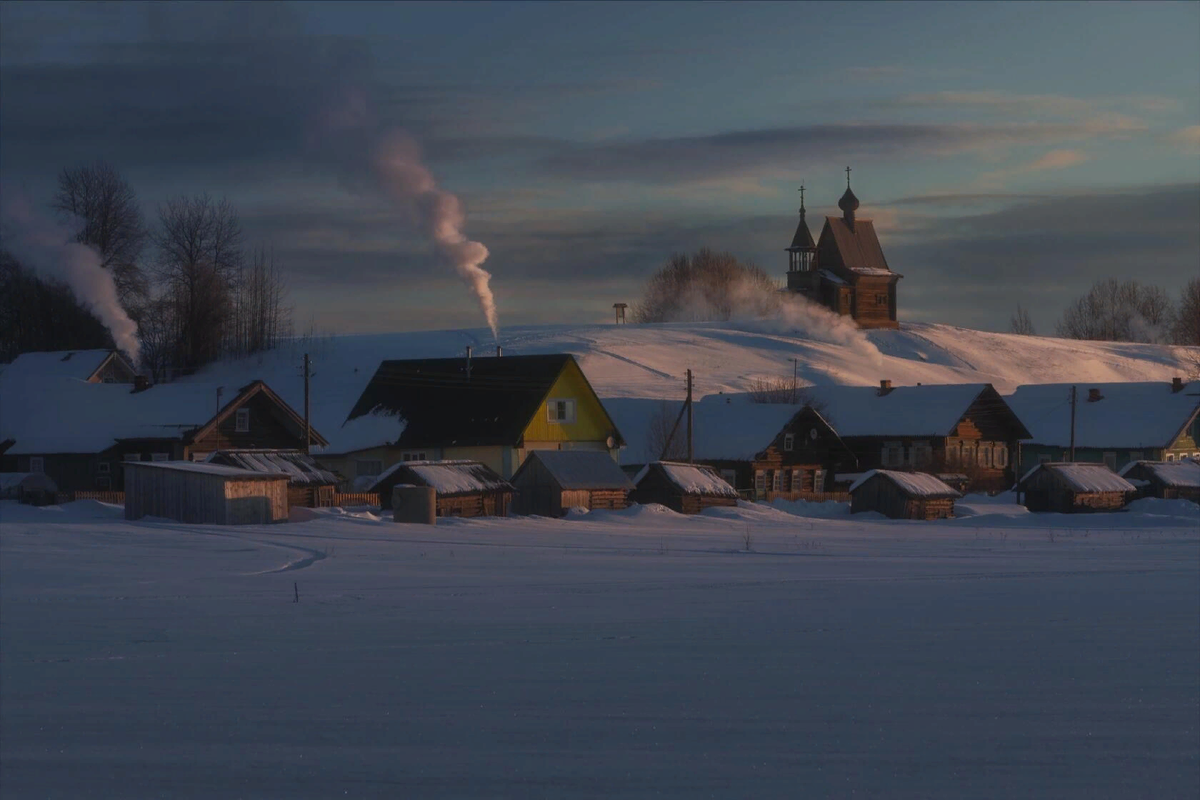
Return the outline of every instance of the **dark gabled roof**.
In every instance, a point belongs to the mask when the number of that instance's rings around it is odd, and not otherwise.
[[[788,250],[797,249],[814,249],[816,246],[810,231],[807,225],[804,213],[802,211],[794,237]]]
[[[827,217],[821,236],[822,247],[829,240],[837,257],[836,261],[830,262],[823,254],[821,267],[838,267],[860,275],[900,276],[889,269],[873,225],[873,221],[869,219],[857,219],[851,227],[843,218]]]
[[[525,469],[535,461],[539,461],[562,490],[600,490],[611,489],[632,490],[633,484],[609,453],[602,451],[574,450],[533,450],[513,476],[514,483]]]
[[[393,444],[403,447],[517,445],[527,427],[559,376],[574,356],[567,354],[473,358],[468,380],[465,357],[446,359],[393,360],[383,361],[348,417],[348,421],[371,414],[397,417],[397,430],[403,429]]]

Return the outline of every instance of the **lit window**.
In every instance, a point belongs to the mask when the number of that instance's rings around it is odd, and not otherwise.
[[[575,420],[575,401],[572,399],[552,399],[547,402],[548,416],[548,420],[553,423],[573,423]]]
[[[784,435],[783,447],[784,451],[792,451],[794,446],[794,435],[790,433]]]
[[[29,472],[39,473],[44,471],[44,458],[39,456],[32,456],[29,460]]]
[[[247,408],[238,408],[235,413],[235,432],[242,433],[250,432],[250,410]]]

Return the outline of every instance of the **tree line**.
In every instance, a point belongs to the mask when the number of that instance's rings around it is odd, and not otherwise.
[[[1056,324],[1055,331],[1057,337],[1088,340],[1188,345],[1200,345],[1200,278],[1193,278],[1182,288],[1177,302],[1173,302],[1167,292],[1160,287],[1141,283],[1132,279],[1121,281],[1113,278],[1095,281],[1089,291],[1069,304]],[[1010,332],[1026,335],[1037,335],[1027,310],[1019,305],[1010,322]]]
[[[270,349],[291,332],[291,308],[282,271],[272,254],[262,248],[247,248],[238,212],[228,201],[203,194],[177,196],[158,205],[155,223],[148,225],[133,187],[110,165],[102,162],[62,170],[50,208],[78,242],[96,250],[103,268],[111,274],[123,309],[138,326],[143,368],[157,380],[193,371],[222,357],[248,354]],[[26,351],[113,347],[112,336],[87,308],[87,298],[77,298],[64,283],[39,275],[0,243],[0,362]]]

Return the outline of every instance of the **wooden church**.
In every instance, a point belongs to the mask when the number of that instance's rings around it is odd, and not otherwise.
[[[856,219],[859,202],[850,187],[850,168],[846,167],[848,187],[838,203],[842,217],[826,217],[819,239],[815,243],[806,222],[802,186],[799,224],[791,244],[786,250],[789,255],[787,290],[800,294],[842,315],[851,317],[861,328],[897,328],[897,281],[904,276],[889,269],[871,219]]]

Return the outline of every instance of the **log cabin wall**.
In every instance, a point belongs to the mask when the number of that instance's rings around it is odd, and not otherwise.
[[[854,283],[854,300],[853,317],[863,328],[880,328],[894,325],[896,318],[894,304],[894,282],[890,278],[860,277]]]

